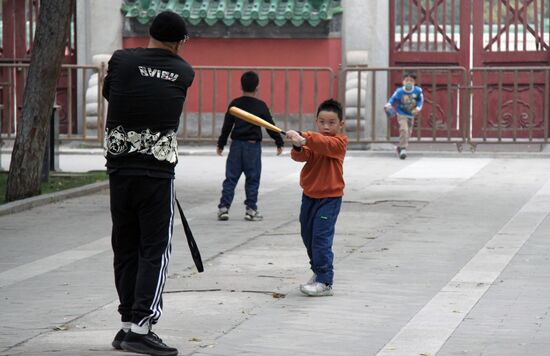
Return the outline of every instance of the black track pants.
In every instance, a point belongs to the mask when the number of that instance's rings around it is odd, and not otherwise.
[[[171,242],[173,230],[174,206],[175,197],[173,179],[155,178],[144,176],[110,175],[110,195],[111,213],[113,225],[112,234],[112,246],[114,253],[114,266],[115,282],[120,304],[118,309],[123,322],[130,321],[141,326],[148,324],[155,324],[162,313],[162,294],[166,279],[171,249]]]

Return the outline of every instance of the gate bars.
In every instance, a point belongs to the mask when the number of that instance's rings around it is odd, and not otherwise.
[[[411,141],[428,142],[466,143],[468,137],[467,112],[467,100],[465,91],[468,81],[467,71],[462,67],[394,67],[384,68],[350,67],[342,70],[341,80],[348,82],[350,78],[357,76],[359,85],[352,89],[348,84],[345,90],[341,89],[343,95],[341,99],[346,109],[346,126],[350,142],[363,143],[383,143],[394,142],[399,135],[398,125],[395,119],[388,120],[383,108],[393,91],[402,85],[402,75],[406,72],[414,71],[417,76],[417,84],[424,90],[424,108],[415,120]]]
[[[344,106],[346,119],[346,130],[351,142],[361,144],[398,142],[398,128],[395,120],[387,120],[383,107],[394,90],[401,85],[402,73],[413,70],[417,75],[417,84],[423,88],[425,101],[423,109],[416,120],[410,142],[431,143],[453,143],[460,151],[465,143],[475,149],[476,144],[495,143],[517,143],[540,144],[549,142],[550,130],[550,67],[479,67],[468,70],[463,67],[396,67],[370,68],[365,66],[345,67],[335,74],[330,68],[298,67],[205,67],[195,67],[197,73],[194,85],[190,88],[182,115],[178,138],[188,142],[212,142],[217,139],[229,101],[240,94],[239,76],[246,70],[255,69],[260,75],[260,96],[269,106],[277,124],[285,129],[294,128],[301,130],[313,130],[316,107],[321,101],[337,95]],[[61,116],[60,139],[102,144],[105,104],[101,96],[101,85],[106,68],[99,66],[64,65],[57,91],[57,102]],[[0,64],[0,117],[2,138],[13,140],[28,64]],[[94,88],[87,79],[92,73],[99,77]]]
[[[473,68],[469,71],[462,67],[402,67],[372,68],[361,66],[342,68],[340,79],[340,99],[345,105],[347,133],[352,143],[389,143],[398,141],[398,126],[395,120],[387,120],[383,107],[395,89],[401,86],[403,72],[414,71],[417,75],[417,83],[424,91],[424,107],[415,121],[413,132],[410,142],[433,143],[455,143],[460,151],[464,143],[472,144],[472,150],[479,143],[528,143],[532,144],[549,143],[550,102],[550,67],[493,67]]]
[[[215,141],[219,136],[227,108],[232,99],[242,95],[240,83],[240,78],[243,73],[250,70],[256,71],[260,79],[258,90],[258,97],[265,102],[270,109],[276,124],[284,130],[290,129],[305,130],[314,129],[314,116],[318,104],[326,99],[334,96],[337,89],[337,78],[331,67],[268,67],[262,66],[254,67],[232,66],[194,66],[195,74],[195,79],[193,84],[189,89],[181,117],[178,138],[191,142]]]
[[[106,102],[102,97],[101,92],[103,80],[105,73],[105,66],[64,64],[63,63],[57,83],[54,106],[59,117],[59,139],[68,141],[95,142],[102,144]],[[14,139],[16,134],[22,106],[24,89],[28,74],[30,63],[0,63],[0,137],[10,140]]]
[[[472,134],[469,141],[473,144],[491,142],[504,143],[547,143],[549,138],[550,67],[483,67],[470,70],[472,109]]]

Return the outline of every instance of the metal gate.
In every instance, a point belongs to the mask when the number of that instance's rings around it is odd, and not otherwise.
[[[390,0],[390,67],[399,66],[403,67],[414,66],[457,66],[469,68],[470,36],[468,36],[470,24],[470,0]]]
[[[390,66],[413,66],[444,65],[459,66],[467,68],[491,66],[550,66],[549,38],[550,14],[550,0],[391,0],[390,5]]]
[[[181,119],[181,127],[178,137],[189,142],[213,141],[217,139],[220,133],[228,103],[236,96],[240,96],[241,90],[238,78],[246,71],[253,70],[259,75],[261,86],[259,92],[259,98],[266,102],[277,125],[285,130],[292,128],[300,130],[310,130],[314,128],[314,118],[318,104],[327,98],[332,97],[337,90],[337,80],[331,68],[327,67],[265,67],[195,66],[195,80],[188,93]]]
[[[514,143],[548,142],[549,138],[550,74],[550,67],[482,67],[470,70],[472,106],[472,134],[470,140],[472,144],[485,142]]]
[[[390,0],[390,66],[413,67],[438,66],[460,66],[469,70],[470,86],[470,140],[474,142],[503,141],[520,142],[524,139],[539,139],[548,140],[548,105],[549,95],[547,66],[550,66],[550,0]],[[401,83],[400,73],[395,73],[390,80],[390,91]],[[430,88],[424,92],[428,103],[434,94]],[[425,125],[429,125],[431,120],[419,120]],[[453,84],[461,86],[458,79]],[[419,127],[421,131],[430,127]],[[446,84],[436,83],[437,87]],[[454,108],[443,108],[450,111]]]
[[[498,0],[473,1],[473,45],[472,50],[473,66],[471,70],[472,92],[472,141],[486,142],[490,141],[511,142],[531,141],[535,139],[548,139],[548,101],[549,95],[548,67],[550,63],[549,32],[550,0],[526,0],[522,1]]]

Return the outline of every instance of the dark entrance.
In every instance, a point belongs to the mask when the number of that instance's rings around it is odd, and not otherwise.
[[[17,122],[22,103],[22,97],[30,60],[33,40],[40,8],[40,0],[5,0],[0,2],[0,19],[2,26],[0,41],[0,91],[1,133],[10,136],[15,134]],[[62,70],[57,89],[56,102],[59,106],[60,131],[65,134],[69,128],[67,110],[73,111],[72,117],[74,122],[70,125],[76,129],[76,97],[68,99],[67,94],[69,85],[76,89],[76,77],[69,78],[67,72]],[[71,30],[65,50],[65,64],[76,64],[76,49],[75,16],[73,15]],[[73,9],[73,14],[77,13]]]

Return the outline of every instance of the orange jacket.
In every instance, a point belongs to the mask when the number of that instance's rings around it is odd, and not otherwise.
[[[331,197],[339,197],[343,196],[343,190],[345,185],[343,177],[343,164],[348,142],[347,136],[340,134],[333,136],[326,136],[316,132],[308,132],[302,132],[302,136],[306,138],[307,142],[299,151],[294,148],[291,151],[291,156],[293,160],[306,163],[302,169],[300,179],[300,184],[306,196],[317,199]]]

